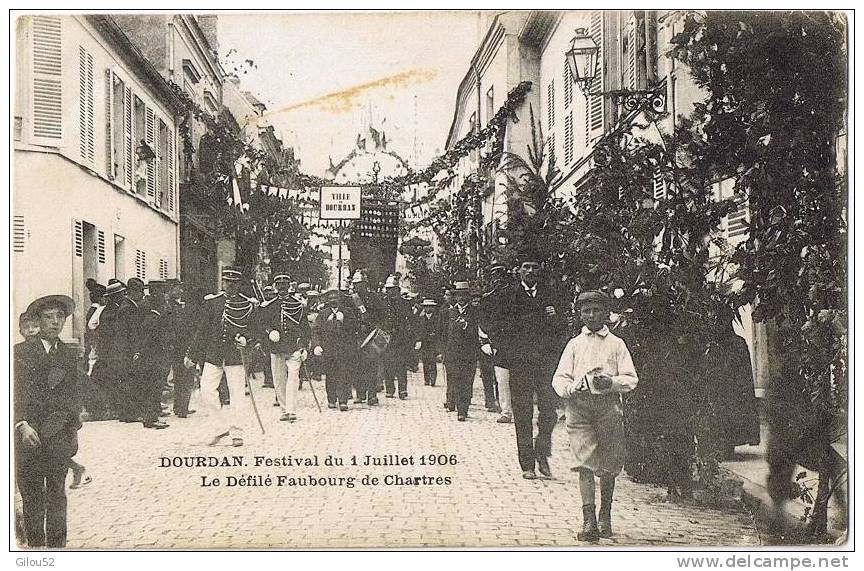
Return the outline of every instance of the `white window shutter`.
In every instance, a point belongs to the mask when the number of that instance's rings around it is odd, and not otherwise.
[[[635,15],[631,14],[627,21],[626,28],[627,54],[625,83],[627,88],[633,90],[638,88],[638,84],[637,69],[638,69],[637,60],[639,54],[637,36],[637,21]]]
[[[105,234],[103,230],[97,230],[97,252],[98,262],[101,264],[106,264],[105,238]]]
[[[551,130],[555,124],[555,94],[554,79],[550,81],[547,87],[547,126],[551,133]]]
[[[573,82],[571,74],[569,68],[566,64],[564,67],[562,79],[564,95],[564,105],[565,109],[570,107],[572,103],[573,86]]]
[[[105,130],[106,136],[105,140],[106,144],[106,174],[109,180],[115,180],[116,176],[116,159],[114,155],[113,111],[115,104],[113,94],[113,88],[114,74],[110,69],[106,69],[106,93]]]
[[[124,184],[126,185],[127,189],[134,192],[133,183],[134,146],[133,121],[133,104],[132,91],[130,87],[125,87],[124,92],[124,99],[123,103],[124,107],[124,159],[126,163]]]
[[[155,205],[157,196],[157,159],[148,161],[146,169],[147,182],[146,182],[148,202]],[[155,142],[156,138],[155,133],[155,114],[149,106],[146,110],[145,121],[145,141],[155,153],[159,153]]]
[[[83,257],[83,224],[81,220],[73,219],[73,245],[74,253],[75,257]]]
[[[573,113],[570,109],[565,116],[564,129],[564,161],[565,165],[569,165],[573,159]]]
[[[592,10],[590,16],[589,33],[594,40],[598,47],[598,67],[594,78],[591,83],[587,100],[586,129],[586,143],[602,135],[604,131],[604,106],[603,95],[605,80],[604,75],[605,58],[604,51],[603,10]]]
[[[742,239],[748,234],[749,208],[748,200],[744,197],[736,194],[734,198],[737,205],[737,209],[728,215],[727,222],[727,239],[731,240]]]
[[[655,200],[662,200],[666,198],[667,194],[667,190],[666,181],[660,169],[659,168],[654,171],[653,178],[653,196]]]
[[[56,16],[33,16],[32,21],[33,78],[32,93],[32,133],[34,137],[53,145],[59,145],[62,138],[62,19]]]
[[[13,252],[18,253],[24,253],[27,235],[24,216],[20,215],[13,215]]]
[[[93,58],[84,47],[79,46],[79,123],[80,145],[80,155],[82,162],[93,165],[94,157],[94,105]]]
[[[176,180],[175,173],[176,156],[175,143],[175,132],[169,127],[167,151],[168,184],[169,188],[165,190],[168,194],[168,211],[173,214],[175,210]]]

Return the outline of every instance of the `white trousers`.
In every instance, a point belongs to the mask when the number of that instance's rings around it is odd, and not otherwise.
[[[510,383],[510,369],[494,366],[495,376],[498,386],[499,405],[502,407],[502,415],[513,417],[511,400]]]
[[[253,414],[250,401],[245,394],[246,386],[244,366],[240,365],[219,366],[206,362],[202,370],[200,382],[202,404],[208,409],[208,413],[214,417],[220,428],[220,432],[228,431],[232,438],[243,436],[244,428],[250,421]],[[222,378],[223,370],[226,377],[229,393],[230,404],[222,406],[219,399],[218,388]]]
[[[290,413],[296,415],[297,409],[299,378],[299,373],[302,362],[302,351],[298,350],[291,354],[281,353],[271,353],[271,368],[276,395],[282,414]]]

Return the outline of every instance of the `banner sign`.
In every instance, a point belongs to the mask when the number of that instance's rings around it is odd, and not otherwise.
[[[361,212],[361,187],[322,187],[320,191],[320,219],[325,220],[355,220],[360,218]]]

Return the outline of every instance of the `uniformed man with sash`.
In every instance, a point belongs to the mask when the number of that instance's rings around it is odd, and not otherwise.
[[[250,401],[245,397],[246,377],[241,351],[252,344],[255,331],[254,326],[255,301],[242,295],[240,291],[242,269],[227,265],[222,271],[222,282],[224,291],[206,296],[201,308],[201,317],[186,365],[190,368],[196,363],[203,363],[200,383],[202,402],[219,424],[220,430],[209,443],[214,446],[222,437],[231,436],[233,446],[243,446],[244,426],[248,424],[252,413],[249,409]],[[227,381],[230,404],[221,406],[217,389],[224,373]]]
[[[261,305],[261,322],[269,344],[270,361],[277,398],[281,411],[280,421],[297,421],[297,411],[299,376],[301,366],[307,355],[307,349],[311,340],[311,331],[309,323],[306,318],[304,305],[292,292],[290,277],[283,273],[275,276],[274,283],[278,293],[276,298]]]

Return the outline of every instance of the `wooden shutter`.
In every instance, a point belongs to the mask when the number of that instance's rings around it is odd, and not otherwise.
[[[603,16],[603,10],[592,10],[590,16],[589,33],[598,46],[598,66],[595,77],[591,83],[587,100],[586,127],[586,143],[602,135],[604,130],[604,107],[603,103],[604,77],[605,58],[604,49]]]
[[[573,85],[573,80],[568,65],[565,65],[564,67],[562,79],[564,95],[564,105],[565,109],[570,107],[572,103]]]
[[[73,244],[75,257],[83,257],[83,225],[82,221],[77,219],[73,221]]]
[[[79,46],[79,117],[80,151],[81,160],[86,163],[92,164],[94,160],[94,102],[93,61],[92,55],[84,48]]]
[[[555,162],[556,157],[555,156],[555,132],[549,134],[548,141],[548,155],[550,163]]]
[[[26,237],[26,230],[24,216],[20,215],[13,215],[13,252],[18,253],[23,253],[25,249]]]
[[[635,15],[631,15],[626,22],[626,36],[627,48],[625,84],[627,89],[634,90],[638,88],[638,79],[637,75],[638,65],[638,55],[639,53],[637,35],[637,21]]]
[[[146,183],[148,202],[153,205],[156,201],[157,193],[157,159],[148,161],[146,169],[146,175],[147,179]],[[151,108],[147,107],[145,115],[145,141],[155,153],[158,153],[157,146],[155,142],[156,138],[155,133],[155,114]]]
[[[61,18],[54,16],[34,16],[32,21],[33,57],[33,83],[32,88],[33,134],[35,138],[48,139],[51,144],[58,145],[62,136],[62,31]]]
[[[110,181],[116,179],[116,163],[114,155],[114,141],[113,132],[114,122],[113,118],[115,102],[114,103],[113,90],[114,74],[110,69],[106,69],[106,93],[105,128],[106,136],[105,140],[106,144],[106,174]]]
[[[655,200],[661,200],[666,198],[667,194],[666,181],[660,169],[659,168],[654,171],[653,178],[653,196]]]
[[[106,263],[105,238],[105,235],[103,230],[97,230],[97,251],[98,263],[102,264]]]
[[[729,214],[727,222],[727,239],[740,239],[746,236],[748,232],[748,201],[739,194],[734,197],[738,207],[735,212]]]
[[[168,262],[164,259],[159,259],[159,279],[164,280],[168,278]]]
[[[555,123],[555,96],[554,79],[547,85],[547,124],[550,131],[554,127]]]
[[[565,116],[564,131],[564,160],[565,164],[569,164],[573,158],[573,113],[570,109]]]
[[[176,180],[175,175],[176,156],[175,145],[175,131],[169,127],[167,142],[167,151],[168,184],[169,188],[165,190],[168,194],[168,211],[173,214],[175,211]]]
[[[130,87],[124,88],[124,142],[125,146],[124,155],[124,160],[126,161],[125,176],[125,182],[128,190],[134,192],[133,183],[134,185],[134,164],[133,159],[134,155],[133,110],[133,102],[132,91]]]
[[[138,278],[146,281],[147,273],[146,252],[136,248],[135,267],[135,273]]]

